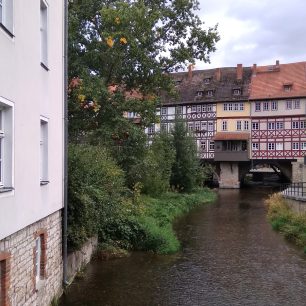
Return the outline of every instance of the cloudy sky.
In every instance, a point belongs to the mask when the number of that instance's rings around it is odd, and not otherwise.
[[[279,59],[281,64],[306,60],[306,0],[200,0],[200,11],[198,14],[205,23],[207,27],[219,23],[219,33],[221,38],[217,45],[217,51],[211,55],[211,64],[206,64],[197,62],[196,69],[236,66],[239,62],[245,66],[251,66],[254,62],[258,65],[269,65],[275,63]]]

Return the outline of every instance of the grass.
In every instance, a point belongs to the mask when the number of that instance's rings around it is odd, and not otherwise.
[[[293,242],[298,246],[303,248],[306,254],[306,213],[301,213],[299,214],[292,211],[287,204],[284,198],[279,194],[272,194],[266,202],[268,206],[268,219],[271,224],[273,229],[278,231],[289,241]]]
[[[181,216],[189,211],[193,208],[202,204],[210,202],[215,199],[215,195],[210,189],[199,189],[192,193],[184,194],[171,192],[163,194],[159,198],[154,198],[146,196],[142,196],[142,200],[145,208],[143,213],[138,217],[136,217],[136,221],[139,225],[141,234],[139,238],[141,238],[137,243],[136,248],[144,250],[149,250],[161,254],[168,254],[177,252],[180,248],[180,244],[176,236],[172,226],[173,222],[177,217]]]

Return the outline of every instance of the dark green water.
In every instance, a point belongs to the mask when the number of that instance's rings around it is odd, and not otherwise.
[[[88,306],[107,305],[121,306],[146,305],[189,305],[193,306],[202,305],[306,305],[306,256],[292,245],[285,242],[281,236],[272,230],[266,219],[264,200],[272,190],[266,187],[258,187],[242,190],[218,190],[218,200],[212,205],[200,208],[193,211],[176,224],[177,232],[184,246],[180,253],[169,256],[161,256],[143,253],[134,253],[130,257],[106,262],[93,262],[87,268],[83,279],[77,281],[69,288],[69,292],[61,300],[61,306],[84,305]]]

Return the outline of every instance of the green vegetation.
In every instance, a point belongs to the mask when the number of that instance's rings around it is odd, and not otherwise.
[[[175,1],[83,0],[69,1],[69,33],[68,37],[69,75],[68,100],[69,131],[68,234],[68,245],[71,250],[78,249],[91,235],[98,235],[100,242],[113,252],[117,248],[126,250],[137,249],[164,253],[173,252],[180,247],[172,230],[172,222],[175,217],[204,201],[202,192],[205,199],[212,197],[209,191],[193,191],[202,185],[204,169],[199,166],[193,139],[187,133],[183,123],[174,128],[173,133],[157,135],[149,146],[144,131],[150,124],[158,122],[155,109],[160,105],[160,92],[166,93],[175,97],[175,85],[168,73],[184,68],[198,60],[209,62],[209,54],[215,50],[215,44],[219,39],[217,27],[205,29],[203,21],[197,16],[198,0]],[[129,111],[139,115],[137,124],[126,116]],[[191,194],[179,194],[187,191]]]
[[[294,243],[298,246],[304,248],[304,252],[306,253],[306,213],[299,214],[292,211],[286,203],[285,199],[279,194],[273,194],[266,202],[268,206],[268,218],[273,228],[283,234],[286,239]]]

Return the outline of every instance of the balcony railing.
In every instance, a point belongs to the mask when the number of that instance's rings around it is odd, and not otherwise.
[[[306,198],[306,182],[300,182],[296,183],[286,184],[281,185],[281,193],[285,196],[299,198]]]

